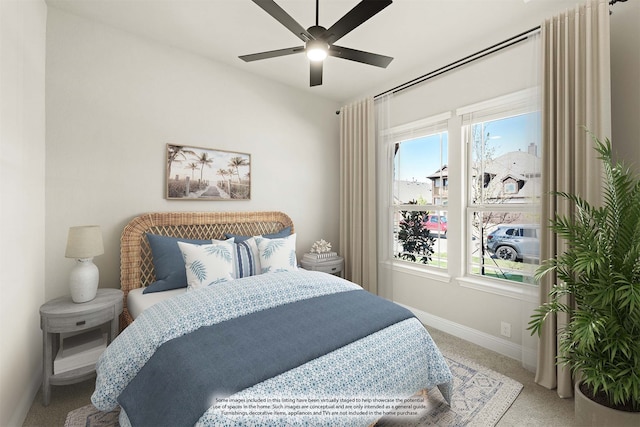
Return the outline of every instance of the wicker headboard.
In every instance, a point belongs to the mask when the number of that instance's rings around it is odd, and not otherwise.
[[[277,232],[290,225],[293,234],[293,223],[289,216],[281,212],[159,212],[141,215],[134,218],[125,226],[121,238],[121,288],[124,293],[124,309],[120,319],[120,328],[123,329],[131,323],[132,319],[127,308],[127,296],[129,291],[133,289],[147,286],[156,280],[154,270],[151,251],[145,233],[193,239],[224,239],[224,233],[230,233],[242,235],[259,235]]]

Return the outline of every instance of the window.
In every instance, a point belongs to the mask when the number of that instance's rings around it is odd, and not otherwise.
[[[507,194],[516,194],[518,190],[518,187],[516,182],[505,182],[504,185],[504,193]]]
[[[467,274],[501,279],[513,282],[534,283],[533,275],[539,263],[540,242],[538,238],[540,225],[539,207],[541,182],[540,133],[540,114],[535,109],[535,103],[523,93],[521,97],[513,96],[494,101],[464,114],[463,134],[465,138],[467,158],[466,179],[468,189],[466,210],[468,259]]]
[[[457,117],[447,114],[394,128],[384,133],[390,168],[390,185],[384,198],[389,200],[389,223],[393,223],[389,256],[396,267],[422,271],[434,278],[463,276],[474,286],[498,289],[523,289],[521,283],[534,284],[533,275],[539,263],[539,252],[541,165],[540,117],[533,91],[524,91],[457,110]],[[449,135],[456,135],[456,141],[449,141]],[[454,231],[451,239],[448,229],[450,225]],[[447,250],[454,248],[455,255]]]
[[[448,133],[446,129],[448,115],[421,121],[390,130],[390,142],[393,146],[391,152],[393,168],[393,183],[391,207],[393,218],[393,258],[398,262],[414,263],[432,268],[447,269],[446,235],[447,230],[448,172],[447,166],[448,152]]]

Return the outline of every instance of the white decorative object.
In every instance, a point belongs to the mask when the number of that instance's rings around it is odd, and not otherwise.
[[[319,254],[329,252],[331,251],[331,243],[328,242],[323,239],[321,239],[315,242],[314,242],[311,248],[311,252],[313,253],[317,253]]]
[[[94,299],[97,292],[99,280],[99,272],[97,267],[93,262],[93,257],[100,255],[104,253],[103,242],[99,226],[78,226],[69,228],[67,244],[65,255],[68,258],[75,258],[77,261],[70,274],[69,284],[71,293],[72,300],[76,303],[81,303],[90,301]]]

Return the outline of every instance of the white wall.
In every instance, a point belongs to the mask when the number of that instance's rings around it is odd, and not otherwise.
[[[39,326],[39,307],[44,301],[44,240],[45,226],[44,203],[45,123],[45,52],[46,6],[42,0],[1,0],[0,5],[0,248],[0,331],[0,426],[21,426],[41,381],[42,337]]]
[[[46,295],[47,299],[69,293],[66,280],[74,261],[64,258],[67,230],[72,225],[100,224],[104,236],[105,254],[94,259],[100,270],[100,287],[119,287],[119,240],[122,229],[132,217],[148,211],[235,211],[280,210],[292,216],[298,235],[298,254],[306,252],[314,241],[323,238],[338,245],[338,118],[335,114],[338,105],[228,67],[201,57],[149,41],[50,7],[48,16],[46,102],[47,114],[46,179]],[[167,201],[164,197],[165,173],[165,151],[167,142],[250,153],[252,164],[252,200],[219,202],[201,201]]]
[[[625,3],[615,3],[611,17],[611,56],[612,98],[612,145],[617,159],[633,166],[636,172],[640,174],[640,86],[639,82],[640,70],[640,10],[640,1],[629,1]]]

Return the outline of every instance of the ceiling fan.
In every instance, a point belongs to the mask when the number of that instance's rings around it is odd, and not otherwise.
[[[323,61],[327,55],[371,65],[386,68],[394,58],[367,52],[334,45],[334,43],[373,16],[392,3],[392,0],[363,0],[335,23],[328,30],[318,24],[319,0],[316,0],[316,23],[306,30],[272,0],[251,0],[283,25],[304,42],[304,46],[288,48],[241,56],[239,58],[247,62],[305,52],[310,61],[310,86],[317,86],[322,84]]]

